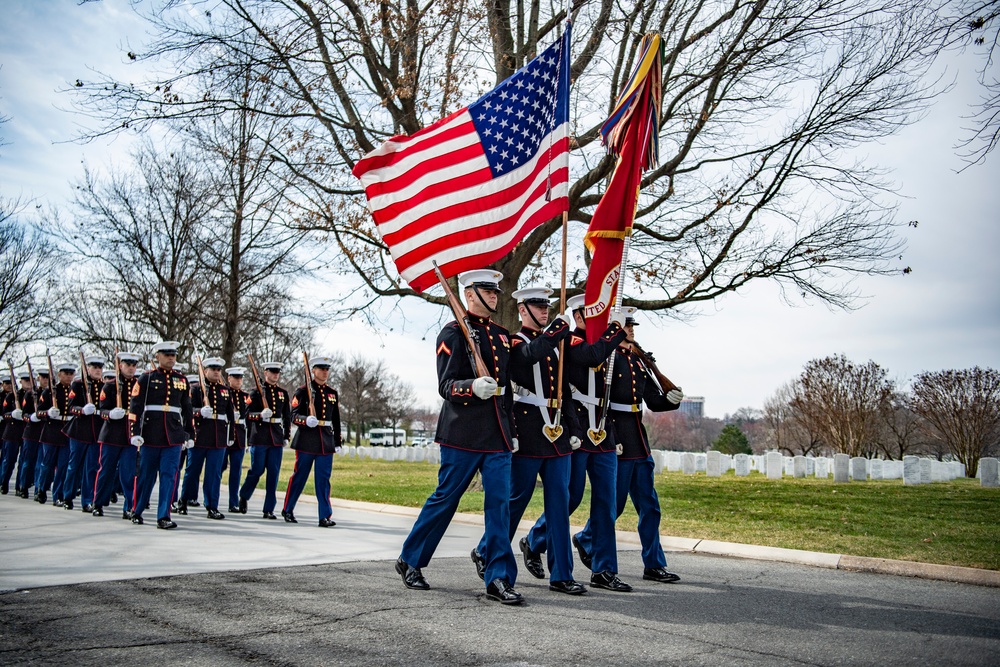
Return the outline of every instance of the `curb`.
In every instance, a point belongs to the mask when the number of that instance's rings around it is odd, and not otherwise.
[[[661,545],[668,551],[781,562],[848,571],[910,577],[1000,588],[1000,571],[947,565],[856,556],[690,538],[661,535]],[[353,510],[416,517],[421,509],[408,507],[331,498],[334,507]],[[484,517],[478,514],[456,513],[452,521],[462,524],[484,526]],[[616,531],[616,538],[619,543],[639,546],[640,542],[637,532]],[[527,531],[534,522],[522,520],[518,530]],[[581,530],[583,526],[572,526],[572,530]]]

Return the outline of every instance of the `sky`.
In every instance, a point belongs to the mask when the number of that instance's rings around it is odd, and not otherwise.
[[[935,72],[956,83],[921,120],[880,144],[863,147],[869,162],[886,167],[898,190],[899,221],[919,221],[915,228],[907,227],[904,260],[914,271],[907,276],[859,279],[856,285],[864,297],[853,311],[834,310],[820,303],[788,305],[774,284],[759,282],[702,308],[687,322],[641,318],[636,339],[657,356],[660,368],[690,396],[704,396],[706,415],[719,418],[744,407],[759,408],[781,385],[795,379],[809,360],[842,353],[855,362],[876,361],[903,385],[920,372],[979,366],[1000,368],[1000,151],[983,164],[964,169],[954,147],[963,138],[968,106],[978,100],[974,68],[978,61],[968,55],[953,55]],[[66,209],[72,182],[82,176],[82,162],[98,167],[124,163],[129,141],[120,138],[81,144],[72,142],[81,121],[70,111],[70,99],[57,91],[88,72],[86,67],[124,72],[123,53],[146,38],[144,25],[133,14],[126,0],[106,0],[78,5],[76,0],[0,0],[0,115],[10,118],[0,129],[0,196]],[[406,324],[376,331],[357,319],[337,324],[319,333],[319,350],[383,358],[391,370],[413,386],[419,403],[429,407],[437,403],[433,344],[441,310],[412,300],[401,305]]]

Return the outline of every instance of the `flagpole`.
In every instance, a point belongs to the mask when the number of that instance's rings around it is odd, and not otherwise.
[[[617,283],[615,302],[612,313],[619,314],[622,306],[627,262],[631,241],[631,227],[627,227],[623,241],[622,259],[619,268],[619,273]],[[607,368],[605,378],[605,387],[601,418],[597,430],[598,434],[603,434],[605,430],[606,419],[609,409],[609,405],[614,366],[617,350],[611,353],[607,363]],[[617,447],[619,455],[621,452],[621,443],[618,443]]]

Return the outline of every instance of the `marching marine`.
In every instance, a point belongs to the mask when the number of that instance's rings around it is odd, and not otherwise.
[[[170,519],[171,500],[176,489],[181,449],[193,446],[191,430],[192,410],[187,378],[173,369],[180,343],[173,341],[161,341],[153,347],[157,367],[141,376],[133,387],[129,409],[132,436],[130,442],[141,449],[138,476],[138,491],[133,509],[132,524],[143,524],[142,514],[148,503],[158,476],[157,528],[172,529],[178,525]]]
[[[12,477],[14,478],[16,496],[21,496],[21,489],[17,474],[25,428],[24,407],[30,396],[31,386],[31,377],[28,372],[16,374],[21,388],[7,397],[3,406],[4,426],[2,437],[4,452],[3,462],[0,468],[0,493],[6,495],[9,491],[9,484]]]
[[[69,412],[73,419],[66,427],[65,432],[69,439],[69,458],[66,475],[61,495],[64,501],[63,506],[68,510],[72,510],[77,489],[80,489],[82,511],[90,514],[93,510],[93,498],[99,455],[97,440],[102,421],[96,414],[102,383],[102,371],[105,361],[103,357],[93,356],[85,358],[86,367],[83,372],[86,376],[73,381],[71,386]]]
[[[135,376],[140,357],[137,353],[121,352],[117,355],[117,375],[113,375],[102,387],[97,407],[103,422],[98,436],[99,448],[99,462],[92,516],[104,516],[103,508],[109,504],[114,490],[119,485],[123,492],[122,519],[131,519],[137,497],[137,461],[138,447],[133,445],[126,410],[138,380]]]
[[[232,442],[228,448],[224,462],[224,470],[228,467],[228,506],[231,513],[239,513],[239,494],[242,472],[242,465],[247,445],[247,426],[246,417],[250,403],[250,394],[242,390],[246,367],[231,367],[226,369],[227,381],[234,406],[234,419],[232,433]]]
[[[38,502],[44,504],[47,491],[51,484],[54,506],[63,505],[63,489],[69,458],[69,440],[64,430],[68,422],[72,420],[69,409],[72,382],[78,368],[72,364],[61,364],[57,367],[58,381],[51,388],[41,392],[37,409],[43,422],[42,432],[40,438],[42,446],[42,463],[40,476],[36,485],[38,492]]]
[[[26,422],[23,435],[23,443],[19,467],[18,478],[22,498],[29,498],[29,488],[35,486],[34,500],[38,499],[38,488],[35,483],[40,476],[40,469],[41,461],[39,455],[41,434],[44,424],[36,410],[41,393],[47,390],[49,383],[49,371],[40,369],[37,373],[37,387],[32,383],[31,391],[26,393],[22,406],[23,418]]]
[[[277,384],[284,364],[272,360],[262,363],[265,379],[261,387],[251,392],[247,420],[253,427],[250,435],[251,465],[240,491],[238,510],[245,515],[247,511],[247,505],[260,479],[266,472],[265,497],[263,508],[263,518],[273,520],[277,518],[273,513],[277,503],[276,493],[283,452],[290,436],[291,414],[288,392]]]
[[[187,515],[187,498],[196,498],[198,481],[204,465],[204,479],[203,488],[205,508],[209,519],[220,520],[225,517],[218,509],[222,476],[222,469],[227,447],[230,443],[234,420],[234,406],[229,387],[222,383],[221,376],[225,361],[219,357],[205,358],[202,363],[206,386],[195,386],[192,391],[192,406],[200,406],[194,412],[195,433],[194,447],[188,451],[188,462],[184,476],[184,485],[178,512]]]

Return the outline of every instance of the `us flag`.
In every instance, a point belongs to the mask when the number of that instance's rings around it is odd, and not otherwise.
[[[477,101],[411,136],[395,136],[357,162],[352,174],[361,180],[374,221],[403,279],[417,292],[437,283],[432,264],[436,261],[447,278],[467,270],[482,268],[504,256],[534,228],[568,210],[568,168],[569,24],[562,38]]]

